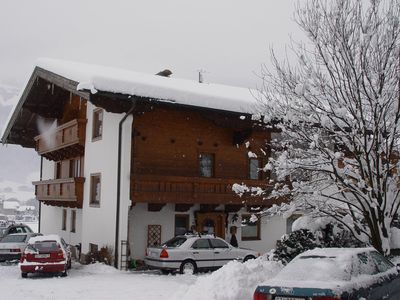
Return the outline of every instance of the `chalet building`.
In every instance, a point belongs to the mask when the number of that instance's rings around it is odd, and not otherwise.
[[[265,164],[270,152],[266,144],[274,133],[260,127],[252,118],[256,102],[248,89],[170,78],[166,76],[140,74],[134,72],[78,63],[45,59],[38,62],[3,132],[2,142],[35,149],[41,157],[40,180],[33,182],[40,203],[40,231],[44,233],[57,233],[72,245],[80,244],[83,254],[108,246],[114,250],[116,265],[122,267],[128,254],[135,259],[144,259],[146,245],[154,245],[195,228],[198,232],[207,231],[230,241],[230,226],[238,226],[237,237],[239,245],[263,252],[270,250],[286,230],[286,220],[280,217],[250,219],[253,211],[274,203],[261,197],[239,197],[231,190],[235,183],[267,188],[268,173],[259,171]]]

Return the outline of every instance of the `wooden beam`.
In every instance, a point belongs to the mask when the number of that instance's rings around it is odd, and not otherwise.
[[[238,212],[243,206],[244,205],[236,204],[226,204],[225,207],[225,212],[230,213]]]
[[[150,203],[146,204],[148,205],[148,211],[155,212],[157,212],[161,210],[166,204],[167,203]]]
[[[194,204],[180,203],[176,203],[175,206],[175,211],[180,212],[185,212],[189,210],[193,205]]]

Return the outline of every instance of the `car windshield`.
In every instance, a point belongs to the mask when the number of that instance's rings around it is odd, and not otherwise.
[[[284,280],[305,281],[343,281],[351,279],[351,264],[349,260],[345,259],[340,259],[334,256],[319,256],[301,256],[293,260],[285,267],[281,271],[276,277],[276,279]]]
[[[38,242],[35,242],[32,246],[37,250],[40,252],[46,252],[57,251],[59,247],[57,242],[55,241],[42,241]]]
[[[0,242],[1,243],[21,243],[25,242],[27,235],[6,235]]]
[[[162,247],[175,248],[180,246],[188,239],[185,237],[175,237],[162,244]]]

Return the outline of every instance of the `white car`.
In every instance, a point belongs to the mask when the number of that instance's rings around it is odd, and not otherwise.
[[[179,271],[181,273],[195,273],[199,270],[204,269],[216,269],[233,260],[244,261],[258,257],[260,254],[252,250],[239,248],[234,247],[222,239],[217,237],[206,235],[184,235],[182,236],[177,236],[166,242],[159,247],[151,247],[147,248],[145,262],[148,267],[152,269],[159,269],[164,273]]]
[[[0,262],[5,261],[20,260],[21,254],[25,249],[30,238],[42,235],[39,233],[18,233],[16,234],[10,234],[1,239],[0,244]]]

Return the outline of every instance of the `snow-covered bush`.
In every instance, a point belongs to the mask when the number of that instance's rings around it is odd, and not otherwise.
[[[88,264],[96,263],[97,262],[101,262],[107,265],[112,265],[113,263],[113,250],[111,246],[103,246],[99,251],[93,252],[89,252],[89,253],[85,255],[85,263]]]
[[[366,245],[355,239],[349,231],[335,224],[326,224],[323,228],[319,228],[316,230],[312,231],[308,229],[302,229],[296,230],[289,234],[285,234],[277,244],[276,248],[273,252],[272,259],[281,261],[285,264],[291,261],[294,257],[303,252],[318,247],[333,247],[337,248],[350,247],[362,247]]]
[[[306,229],[302,229],[300,230],[296,230],[289,234],[285,234],[277,244],[276,248],[272,256],[274,260],[282,261],[282,263],[286,264],[291,261],[294,257],[303,252],[318,247],[319,245],[318,241],[315,236],[312,232]]]

